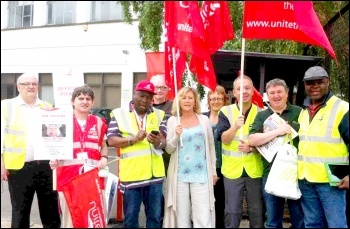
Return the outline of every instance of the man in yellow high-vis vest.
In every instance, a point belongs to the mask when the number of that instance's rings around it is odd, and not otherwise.
[[[162,228],[162,200],[163,196],[162,187],[165,176],[164,165],[162,155],[166,142],[166,120],[164,111],[152,107],[152,100],[155,93],[155,87],[149,80],[142,80],[137,85],[134,92],[132,100],[127,109],[123,108],[113,109],[107,135],[109,145],[120,149],[119,172],[120,185],[123,195],[124,228],[139,228],[139,214],[141,203],[144,203],[146,212],[146,228]]]
[[[222,166],[221,171],[224,177],[225,199],[225,228],[238,228],[242,217],[242,208],[244,189],[247,190],[248,211],[251,228],[263,228],[263,202],[261,186],[261,180],[263,167],[262,166],[261,156],[256,150],[251,148],[248,142],[248,138],[249,130],[259,109],[256,105],[252,104],[253,86],[252,80],[247,76],[243,76],[242,80],[240,76],[233,82],[233,93],[237,99],[240,97],[240,89],[243,94],[242,108],[240,108],[238,103],[222,107],[219,113],[219,120],[217,126],[218,131],[216,136],[219,141],[222,141]],[[243,79],[242,87],[240,86]],[[241,109],[242,115],[240,113]]]
[[[12,206],[12,213],[11,228],[30,228],[30,215],[34,194],[37,194],[40,216],[44,228],[60,228],[60,217],[58,209],[58,201],[57,192],[52,189],[52,172],[50,168],[48,159],[40,161],[34,160],[35,142],[35,130],[40,126],[41,108],[52,106],[37,97],[39,85],[37,77],[32,74],[24,73],[17,80],[17,88],[19,92],[18,96],[12,99],[2,100],[1,105],[1,180],[8,181],[9,190]]]
[[[346,211],[346,192],[341,182],[338,186],[330,186],[329,181],[324,163],[329,162],[335,163],[340,162],[349,163],[349,153],[348,149],[349,143],[349,103],[342,100],[335,96],[329,89],[330,83],[329,77],[326,71],[320,66],[310,67],[305,73],[304,78],[304,84],[307,97],[303,103],[304,108],[301,113],[298,120],[300,124],[299,135],[298,169],[299,187],[302,193],[301,202],[304,213],[304,222],[306,228],[314,227],[321,228],[347,228]],[[348,181],[348,175],[343,179]]]

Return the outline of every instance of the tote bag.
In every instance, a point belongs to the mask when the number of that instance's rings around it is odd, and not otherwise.
[[[298,185],[297,166],[297,162],[298,158],[297,153],[297,149],[293,145],[292,139],[290,135],[286,135],[284,143],[278,151],[268,176],[266,184],[264,188],[267,193],[280,197],[291,199],[295,200],[301,198],[301,193]],[[288,144],[288,137],[289,139],[290,144]]]

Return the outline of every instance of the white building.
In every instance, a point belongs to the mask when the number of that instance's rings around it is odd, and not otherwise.
[[[127,105],[131,99],[133,86],[140,80],[146,78],[146,66],[145,53],[139,46],[140,42],[137,21],[132,25],[124,23],[122,9],[115,1],[1,1],[1,99],[11,98],[17,95],[16,82],[17,77],[25,72],[38,73],[40,85],[39,97],[54,104],[52,75],[67,73],[71,71],[74,75],[79,74],[84,77],[84,82],[94,89],[96,98],[95,107],[104,107],[113,108]]]

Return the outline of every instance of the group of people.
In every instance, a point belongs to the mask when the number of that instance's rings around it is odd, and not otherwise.
[[[58,193],[52,189],[52,169],[62,166],[90,163],[101,169],[106,166],[108,157],[107,146],[120,148],[119,168],[120,190],[123,194],[124,228],[138,228],[140,207],[144,203],[147,228],[155,227],[206,228],[238,228],[242,218],[243,197],[246,192],[249,221],[252,228],[282,228],[285,199],[268,193],[263,189],[274,161],[268,162],[256,148],[278,137],[290,134],[293,128],[300,135],[292,142],[298,149],[298,183],[302,196],[297,200],[287,199],[292,228],[317,227],[348,228],[346,194],[349,187],[349,176],[343,177],[337,186],[330,186],[324,162],[349,162],[349,104],[331,93],[329,75],[322,67],[316,66],[308,69],[304,76],[304,84],[307,97],[302,107],[288,103],[288,87],[284,80],[276,78],[267,83],[268,108],[262,110],[252,103],[253,81],[247,76],[239,77],[233,81],[233,93],[238,103],[228,104],[225,89],[218,85],[214,91],[209,91],[207,95],[209,112],[202,113],[200,99],[197,91],[190,87],[183,87],[177,93],[174,101],[166,99],[168,88],[162,75],[157,75],[148,80],[141,80],[135,88],[132,99],[127,108],[117,108],[112,111],[109,125],[90,113],[94,100],[94,93],[87,85],[74,89],[71,101],[74,109],[73,122],[74,160],[33,161],[34,143],[30,132],[41,107],[51,106],[37,98],[38,82],[34,75],[22,74],[17,81],[19,97],[1,102],[1,130],[2,135],[1,180],[8,180],[12,206],[12,227],[29,227],[30,210],[34,194],[37,191],[40,215],[44,227],[72,227],[70,215],[63,196],[58,187]],[[264,122],[273,112],[286,121],[275,130],[264,131]],[[85,134],[91,128],[97,128],[96,137]],[[58,212],[58,199],[63,213]],[[241,92],[243,101],[239,101]]]

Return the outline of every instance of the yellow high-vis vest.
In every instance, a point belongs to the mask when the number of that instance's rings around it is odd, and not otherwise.
[[[20,106],[14,108],[12,99],[1,100],[1,112],[4,116],[4,120],[6,120],[6,124],[4,138],[3,149],[3,157],[6,170],[7,169],[21,169],[24,165],[26,156],[27,144],[27,136],[25,119],[25,112],[21,111]],[[52,107],[52,105],[46,102],[40,101],[42,102],[38,105],[42,108],[47,107]]]
[[[224,176],[230,179],[235,179],[241,177],[244,168],[248,175],[252,178],[257,178],[262,177],[263,167],[261,157],[261,155],[256,153],[244,153],[239,151],[238,147],[240,136],[240,128],[236,133],[236,135],[231,143],[227,144],[222,143],[222,166],[221,171]],[[252,104],[250,111],[246,120],[243,126],[241,127],[243,132],[243,140],[247,141],[248,137],[249,131],[257,113],[260,109],[256,105]],[[226,116],[232,126],[240,113],[236,105],[230,105],[228,106],[224,106],[221,110]]]
[[[346,145],[343,141],[339,132],[338,127],[344,114],[349,110],[349,104],[346,102],[341,100],[335,96],[333,96],[326,102],[326,106],[321,108],[316,114],[310,123],[309,111],[305,109],[301,112],[298,120],[300,124],[299,135],[298,170],[298,179],[304,179],[304,178],[310,182],[325,183],[329,182],[324,163],[327,162],[349,162],[349,156]]]
[[[129,182],[147,180],[153,177],[164,177],[165,175],[164,164],[162,155],[157,155],[156,153],[152,152],[151,145],[146,138],[144,140],[136,143],[131,146],[120,148],[119,173],[120,182]],[[136,117],[134,113],[122,108],[117,108],[112,111],[115,118],[118,124],[118,127],[121,132],[123,137],[127,138],[136,134],[139,131]],[[147,115],[146,120],[146,132],[149,133],[153,130],[158,130],[161,122],[165,114],[164,111],[154,108],[152,109],[155,111]]]

